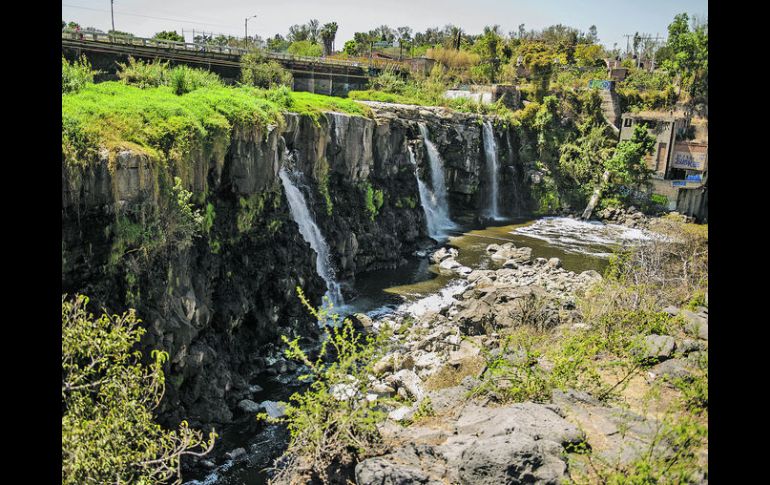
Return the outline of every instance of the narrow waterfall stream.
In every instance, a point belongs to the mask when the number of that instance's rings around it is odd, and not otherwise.
[[[486,165],[490,187],[488,214],[491,218],[496,220],[500,218],[498,206],[498,190],[499,184],[498,180],[499,174],[499,165],[497,155],[497,148],[491,123],[488,121],[483,122],[483,140],[486,158]]]
[[[432,238],[444,239],[446,235],[445,231],[449,229],[456,229],[457,225],[452,221],[449,215],[449,211],[446,184],[444,176],[444,163],[435,145],[430,141],[427,126],[423,123],[419,123],[418,125],[426,147],[431,171],[431,181],[432,189],[428,195],[427,200],[429,207],[426,211],[426,216],[430,210],[433,223],[433,227],[429,226],[429,232]],[[418,175],[418,184],[423,184],[420,188],[421,192],[421,198],[424,204],[423,189],[427,190],[423,182],[421,182]]]
[[[326,295],[336,308],[345,304],[338,284],[335,279],[335,274],[330,262],[330,253],[329,248],[320,230],[316,224],[309,210],[304,196],[297,186],[293,183],[286,169],[282,167],[279,174],[290,207],[290,211],[294,220],[298,224],[300,232],[304,239],[316,253],[316,266],[317,272],[326,283],[327,289]]]

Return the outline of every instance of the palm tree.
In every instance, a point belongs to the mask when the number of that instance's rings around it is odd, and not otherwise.
[[[323,25],[320,31],[320,36],[322,40],[324,52],[324,56],[330,55],[334,50],[334,42],[338,26],[337,22],[331,22]]]

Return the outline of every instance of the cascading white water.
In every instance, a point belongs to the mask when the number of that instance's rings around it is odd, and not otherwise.
[[[490,182],[490,201],[488,211],[488,215],[495,220],[500,218],[498,206],[498,183],[499,165],[497,157],[497,148],[491,123],[488,121],[483,122],[483,138],[486,160],[488,178]]]
[[[282,167],[279,174],[290,208],[293,219],[298,224],[300,232],[304,239],[316,253],[316,266],[317,272],[326,283],[327,289],[326,295],[335,307],[340,307],[345,304],[338,284],[335,279],[334,271],[330,263],[330,253],[329,248],[320,230],[316,224],[308,208],[304,195],[293,183],[286,169]]]
[[[442,238],[446,236],[445,231],[449,229],[455,229],[457,226],[451,219],[449,215],[446,185],[444,175],[444,163],[435,145],[430,141],[427,126],[423,123],[419,123],[418,125],[426,146],[431,172],[431,181],[432,189],[429,193],[429,197],[423,198],[421,193],[421,197],[424,208],[426,199],[430,208],[426,208],[426,214],[429,218],[429,232],[433,238]],[[418,186],[422,183],[418,177]],[[422,187],[421,192],[424,188],[427,192],[427,187]],[[432,224],[433,229],[430,228]]]
[[[417,182],[421,206],[425,214],[428,232],[431,237],[439,237],[439,231],[437,219],[437,215],[435,209],[435,198],[433,194],[421,179],[420,179],[414,154],[409,146],[408,151],[410,161],[414,167],[414,171]]]

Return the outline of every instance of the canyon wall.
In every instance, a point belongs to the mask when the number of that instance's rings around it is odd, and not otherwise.
[[[414,251],[431,245],[409,149],[413,151],[420,180],[430,180],[426,151],[418,125],[424,123],[443,160],[451,217],[472,219],[485,213],[489,189],[480,116],[441,109],[369,103],[375,115],[371,118],[329,112],[317,118],[286,112],[283,123],[275,126],[237,125],[227,143],[195,148],[178,160],[162,163],[137,150],[125,150],[116,154],[100,153],[85,164],[62,163],[62,293],[84,293],[90,296],[94,313],[100,306],[116,314],[134,307],[148,330],[141,343],[144,350],[160,348],[169,353],[167,388],[161,412],[169,424],[186,418],[193,426],[231,422],[237,402],[250,394],[249,388],[263,372],[274,372],[269,356],[278,351],[280,335],[318,337],[319,331],[302,306],[294,289],[301,287],[311,302],[318,304],[327,287],[316,271],[315,254],[294,223],[278,174],[282,166],[292,172],[330,249],[332,265],[347,297],[352,297],[350,283],[359,272],[398,267]],[[520,157],[518,132],[489,117],[493,123],[499,164],[500,208],[502,215],[524,214],[532,208],[526,180],[527,164]],[[192,217],[187,206],[200,210],[200,217]]]

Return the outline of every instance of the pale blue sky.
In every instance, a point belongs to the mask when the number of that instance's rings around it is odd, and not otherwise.
[[[249,34],[257,33],[264,38],[279,33],[285,36],[290,25],[303,23],[316,17],[321,24],[335,20],[339,25],[336,44],[338,48],[357,31],[367,31],[383,24],[393,27],[407,25],[418,31],[451,23],[462,26],[468,34],[480,33],[485,25],[499,24],[504,32],[515,31],[522,22],[527,30],[561,23],[586,31],[592,24],[596,25],[600,42],[610,48],[616,41],[620,49],[625,49],[626,41],[624,34],[642,33],[666,35],[668,25],[677,13],[685,12],[705,19],[708,15],[708,0],[541,0],[531,1],[509,0],[279,0],[114,0],[115,28],[148,37],[160,30],[184,30],[189,41],[193,29],[243,36],[244,18],[256,14],[258,18],[249,20]],[[110,0],[62,0],[62,18],[67,21],[75,20],[84,27],[92,26],[106,31],[110,29]]]

